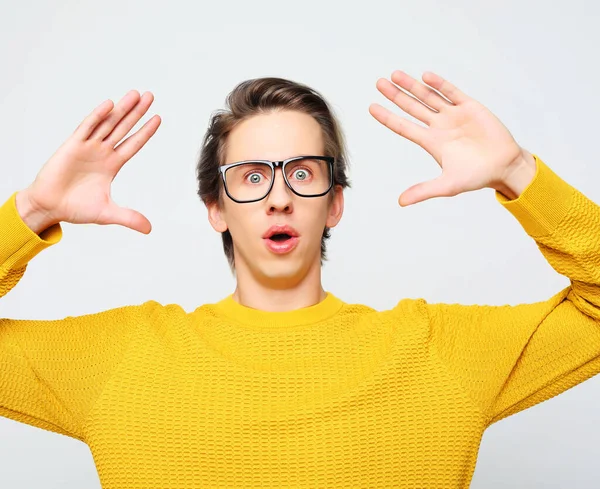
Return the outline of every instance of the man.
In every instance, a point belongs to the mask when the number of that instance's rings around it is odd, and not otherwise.
[[[410,187],[399,197],[400,206],[487,187],[495,189],[498,201],[517,218],[553,267],[571,280],[571,285],[543,302],[513,306],[471,306],[427,303],[424,299],[402,299],[392,310],[378,311],[360,304],[348,304],[322,288],[320,274],[328,232],[342,217],[346,159],[341,132],[324,99],[306,86],[273,77],[240,83],[228,97],[228,110],[212,116],[198,164],[199,194],[208,207],[210,224],[223,236],[224,250],[236,275],[236,291],[216,304],[204,304],[189,314],[176,304],[162,305],[154,301],[83,316],[50,321],[0,319],[0,415],[83,440],[91,448],[103,487],[469,487],[482,434],[490,424],[567,390],[600,371],[600,207],[561,179],[537,157],[518,145],[505,127],[486,108],[434,73],[424,73],[422,83],[399,71],[376,84],[381,93],[425,126],[408,121],[375,104],[369,110],[380,123],[427,150],[443,169],[439,178]],[[30,259],[62,238],[60,222],[118,224],[148,234],[151,222],[138,212],[118,207],[110,197],[110,184],[120,169],[155,133],[161,120],[155,115],[137,132],[119,144],[152,103],[152,94],[128,93],[115,107],[106,101],[94,110],[52,157],[29,187],[14,194],[0,209],[0,296],[8,292],[21,278]]]

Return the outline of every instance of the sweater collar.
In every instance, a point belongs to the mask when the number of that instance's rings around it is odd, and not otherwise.
[[[336,314],[342,307],[344,302],[330,292],[326,291],[326,296],[323,300],[316,304],[298,309],[288,311],[272,312],[255,309],[241,304],[236,301],[231,294],[216,303],[217,308],[225,315],[229,318],[237,322],[252,326],[268,328],[276,328],[314,324],[323,321]]]

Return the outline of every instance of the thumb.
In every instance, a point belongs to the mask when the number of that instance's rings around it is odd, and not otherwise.
[[[441,175],[434,179],[414,185],[410,187],[400,195],[398,201],[401,206],[406,206],[421,202],[436,197],[449,197],[454,196],[460,193],[457,189],[455,184],[447,177],[442,173]]]
[[[152,226],[149,220],[139,212],[129,208],[120,207],[114,203],[112,203],[106,215],[106,224],[114,224],[123,226],[148,235],[152,231]]]

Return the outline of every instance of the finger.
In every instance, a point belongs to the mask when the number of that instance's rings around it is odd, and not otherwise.
[[[145,234],[149,234],[152,230],[152,226],[149,220],[143,215],[137,211],[133,210],[134,209],[120,207],[113,203],[104,216],[104,222],[107,224],[113,224],[120,225]]]
[[[443,173],[440,176],[432,180],[414,185],[401,194],[398,200],[399,205],[406,206],[421,202],[436,197],[451,197],[459,194],[460,192],[452,182],[445,177]]]
[[[470,98],[455,86],[451,83],[435,73],[430,72],[426,72],[422,75],[423,81],[440,92],[453,103],[457,105],[468,101]]]
[[[161,118],[157,114],[149,120],[136,132],[130,136],[115,148],[115,151],[119,157],[119,165],[118,170],[126,162],[138,152],[155,133],[161,123]]]
[[[147,92],[142,95],[140,100],[132,110],[119,122],[108,136],[103,140],[113,146],[115,146],[135,125],[143,116],[147,111],[155,98],[151,92]]]
[[[370,104],[369,111],[374,118],[382,124],[390,129],[394,132],[417,144],[422,147],[426,144],[427,138],[427,129],[412,122],[398,116],[387,109],[377,104]]]
[[[89,139],[102,140],[113,130],[116,125],[138,102],[140,98],[140,93],[136,90],[131,90],[123,97],[108,115],[95,129],[89,137]]]
[[[391,101],[405,112],[423,122],[429,125],[431,119],[436,113],[418,100],[401,90],[391,82],[381,77],[376,84],[377,88],[387,99]]]
[[[94,109],[79,125],[74,132],[74,136],[78,139],[82,141],[86,140],[99,123],[103,120],[112,109],[114,104],[110,99],[105,101]]]
[[[440,111],[452,105],[452,103],[434,90],[419,82],[401,70],[397,70],[392,73],[391,79],[395,84],[408,91],[428,106],[438,111]]]

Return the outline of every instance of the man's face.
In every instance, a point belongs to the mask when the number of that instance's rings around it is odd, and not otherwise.
[[[223,206],[219,209],[218,204],[209,205],[209,220],[216,231],[223,232],[229,229],[233,240],[236,272],[238,277],[244,273],[251,273],[259,282],[275,287],[291,287],[298,283],[310,272],[320,267],[321,239],[325,227],[334,227],[340,220],[343,210],[343,189],[339,186],[332,202],[330,193],[320,197],[307,198],[296,195],[286,185],[280,167],[276,171],[272,191],[263,200],[247,203],[236,203],[223,193]],[[225,164],[252,159],[277,161],[296,156],[309,155],[324,155],[322,129],[314,118],[304,113],[293,111],[276,111],[251,117],[236,126],[228,136]],[[274,225],[289,225],[298,233],[295,244],[290,251],[276,252],[277,245],[262,236]]]

